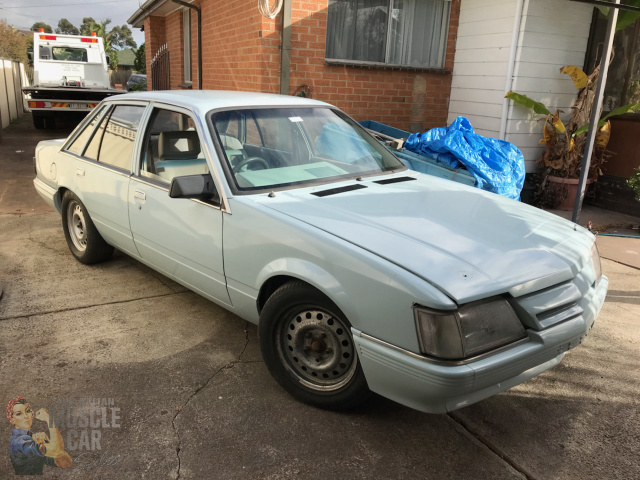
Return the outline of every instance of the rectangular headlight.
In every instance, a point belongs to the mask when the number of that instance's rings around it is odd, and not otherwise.
[[[414,309],[420,346],[423,353],[429,355],[445,359],[459,359],[468,358],[516,341],[525,337],[525,332],[515,312],[507,300],[503,298],[493,299],[469,303],[452,312],[437,311],[415,306]]]
[[[600,258],[596,242],[594,242],[591,248],[591,258],[596,277],[596,283],[598,283],[602,275],[601,264]]]

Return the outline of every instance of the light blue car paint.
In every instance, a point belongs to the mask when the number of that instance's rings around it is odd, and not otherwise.
[[[264,205],[328,232],[378,255],[428,281],[438,278],[435,282],[442,291],[461,304],[508,291],[528,282],[538,281],[537,289],[572,278],[589,259],[588,252],[594,238],[585,229],[529,206],[447,181],[418,174],[412,174],[417,180],[387,185],[377,185],[374,177],[359,182],[368,188],[319,199],[313,196],[311,188],[291,190],[279,193],[275,198],[261,197],[257,199]],[[575,246],[582,246],[586,253],[581,253]]]
[[[84,202],[104,238],[146,264],[252,322],[259,322],[257,297],[265,281],[283,275],[307,281],[332,299],[351,322],[361,364],[371,390],[421,411],[442,412],[465,406],[516,385],[557,364],[567,350],[581,342],[601,309],[609,281],[603,276],[597,282],[590,251],[594,238],[589,232],[574,224],[529,206],[472,188],[409,171],[261,194],[234,195],[218,157],[223,152],[202,120],[211,109],[248,106],[327,106],[321,102],[285,96],[196,91],[192,92],[160,92],[123,95],[105,102],[152,101],[194,113],[206,159],[222,198],[218,209],[198,201],[168,198],[167,189],[136,181],[137,163],[132,164],[131,175],[115,179],[109,169],[60,150],[63,141],[43,141],[36,150],[36,190],[48,204],[60,210],[60,189],[71,189]],[[419,353],[413,305],[451,311],[460,304],[496,295],[507,295],[527,328],[527,339],[464,362],[438,362]],[[324,190],[354,184],[366,187],[325,197],[311,195]],[[403,177],[416,179],[381,186],[376,180]],[[563,313],[546,315],[550,309],[573,302],[574,306]],[[146,202],[136,202],[135,191],[143,188]],[[162,223],[162,228],[152,225],[154,218]],[[141,152],[138,140],[134,158]]]
[[[259,202],[262,196],[234,198],[231,203],[233,214],[225,218],[224,232],[225,254],[225,269],[228,277],[239,284],[249,285],[255,293],[271,277],[286,275],[306,281],[324,293],[338,305],[353,325],[412,351],[419,352],[415,328],[412,307],[415,302],[443,310],[455,308],[455,303],[438,289],[407,271],[370,252],[366,251],[331,234],[264,207]],[[257,322],[255,300],[236,305],[237,296],[230,290],[231,297],[238,314],[250,321]],[[353,298],[370,298],[376,292],[385,292],[384,302],[354,302]]]
[[[568,350],[582,343],[593,323],[604,301],[608,285],[607,277],[602,277],[596,290],[581,300],[585,307],[585,313],[546,330],[538,332],[527,330],[529,341],[479,360],[462,365],[443,365],[431,363],[371,339],[354,330],[354,340],[358,347],[358,352],[370,389],[388,398],[415,409],[430,413],[444,413],[472,404],[513,387],[557,365]]]

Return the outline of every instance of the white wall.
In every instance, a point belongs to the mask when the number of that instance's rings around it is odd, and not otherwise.
[[[499,138],[510,53],[518,0],[462,0],[454,64],[448,123],[460,115],[466,116],[479,134]],[[571,64],[583,66],[593,10],[593,6],[564,0],[525,0],[517,45],[512,90],[525,94],[545,104],[552,110],[559,108],[568,112],[576,92],[570,77],[559,73],[560,67]],[[524,152],[527,171],[533,171],[542,147],[538,145],[542,130],[542,123],[537,121],[539,116],[510,102],[507,114],[507,125],[505,139],[514,143]]]
[[[516,10],[516,0],[462,0],[453,72],[448,120],[449,124],[459,115],[467,117],[478,134],[498,138],[500,126],[511,42]]]
[[[513,91],[524,94],[544,104],[553,112],[558,109],[565,111],[564,119],[570,116],[571,106],[575,100],[577,92],[570,77],[559,73],[560,68],[567,65],[576,65],[583,68],[593,11],[593,6],[565,0],[530,0],[523,18],[514,73]],[[535,169],[535,160],[539,157],[542,147],[538,145],[542,132],[542,122],[538,121],[540,116],[523,107],[511,103],[509,108],[506,135],[505,139],[517,145],[523,151],[528,172]]]

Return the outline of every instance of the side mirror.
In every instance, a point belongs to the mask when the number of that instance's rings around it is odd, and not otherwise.
[[[172,179],[168,195],[172,198],[194,198],[204,200],[216,200],[219,198],[211,174],[200,174],[175,177]]]

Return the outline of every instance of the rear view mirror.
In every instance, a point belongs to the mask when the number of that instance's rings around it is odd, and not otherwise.
[[[210,200],[218,198],[217,192],[211,174],[202,174],[173,177],[168,195],[172,198],[194,198],[204,200]]]

